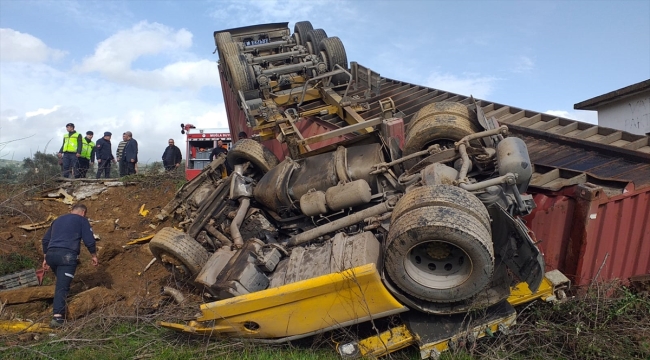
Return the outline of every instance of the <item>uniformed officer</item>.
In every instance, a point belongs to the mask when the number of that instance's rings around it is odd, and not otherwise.
[[[115,159],[113,155],[112,156],[111,142],[110,142],[112,134],[111,132],[104,132],[103,138],[99,139],[96,144],[96,156],[98,164],[98,168],[96,176],[98,180],[101,176],[103,172],[105,177],[106,178],[110,178],[111,161],[115,164]]]
[[[79,170],[75,177],[78,178],[85,178],[88,170],[91,164],[94,164],[95,156],[95,144],[92,140],[94,133],[91,131],[87,131],[85,137],[82,141],[82,148],[81,155],[78,159],[79,163]]]
[[[59,150],[58,157],[62,159],[62,176],[65,178],[70,177],[71,179],[78,170],[78,159],[81,155],[82,149],[82,134],[75,132],[75,125],[69,122],[66,126],[67,133],[64,135],[63,142],[61,149]]]

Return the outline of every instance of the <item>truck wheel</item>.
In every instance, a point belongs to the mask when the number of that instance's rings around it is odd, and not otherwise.
[[[454,147],[454,143],[466,136],[477,132],[479,127],[471,120],[469,116],[465,116],[458,106],[449,105],[454,103],[447,103],[442,106],[434,103],[424,107],[418,111],[409,124],[402,156],[405,156],[426,149],[430,146],[436,144],[449,148]],[[419,159],[414,159],[406,161],[404,165],[408,169],[417,163]],[[451,111],[440,111],[443,106],[449,108]],[[465,107],[461,103],[457,105]]]
[[[231,34],[228,32],[220,32],[215,35],[215,42],[219,51],[219,53],[222,57],[224,55],[222,49],[224,44],[228,43],[233,41]]]
[[[247,63],[245,56],[241,54],[235,55],[226,55],[226,62],[232,81],[232,85],[235,91],[247,91],[255,89],[255,80]]]
[[[341,40],[337,37],[329,37],[322,40],[319,44],[319,50],[327,64],[329,70],[331,71],[336,69],[335,65],[339,65],[344,69],[348,69],[348,65],[346,52]],[[334,85],[344,84],[348,82],[349,78],[348,74],[339,74],[332,77],[332,81]]]
[[[232,41],[223,44],[221,52],[223,54],[224,58],[230,55],[238,55],[240,50],[238,44]]]
[[[446,206],[430,206],[415,209],[405,213],[392,223],[387,238],[385,268],[391,280],[404,292],[416,298],[435,303],[447,303],[467,300],[486,288],[490,283],[494,269],[494,257],[490,231],[475,217],[466,211]]]
[[[472,119],[473,117],[468,109],[466,105],[457,102],[441,101],[424,106],[416,113],[408,125],[410,127],[415,125],[420,119],[432,118],[439,115],[450,115],[468,119]]]
[[[227,158],[228,163],[233,166],[250,161],[262,174],[264,174],[277,165],[279,162],[276,156],[266,147],[252,139],[241,139],[234,145],[228,153]]]
[[[301,45],[305,46],[307,41],[307,33],[312,30],[313,30],[313,28],[312,24],[308,21],[299,21],[301,22],[296,22],[294,26],[294,35],[297,35],[296,40],[299,45]]]
[[[307,33],[307,39],[306,46],[308,49],[310,54],[318,54],[319,50],[319,45],[322,39],[328,38],[326,32],[322,29],[314,29]]]
[[[166,227],[159,231],[152,239],[149,244],[150,249],[153,254],[170,272],[184,280],[191,280],[198,274],[209,258],[209,253],[194,239],[185,233],[170,227]]]
[[[391,221],[394,222],[404,214],[412,210],[424,207],[435,206],[442,206],[454,208],[467,212],[473,216],[483,224],[486,229],[491,229],[491,223],[489,215],[485,206],[478,198],[469,192],[461,188],[450,185],[419,186],[406,193],[397,203],[392,212],[392,216]]]

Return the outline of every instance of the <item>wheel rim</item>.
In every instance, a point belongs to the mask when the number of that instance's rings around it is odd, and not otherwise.
[[[404,259],[404,268],[409,277],[419,284],[428,288],[437,289],[450,289],[461,285],[469,279],[472,273],[473,266],[470,258],[464,250],[448,242],[437,240],[432,240],[417,244],[408,251]]]

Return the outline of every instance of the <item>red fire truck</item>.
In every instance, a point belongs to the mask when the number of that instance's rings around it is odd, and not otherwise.
[[[210,162],[209,157],[211,152],[217,145],[217,140],[222,140],[225,149],[230,149],[231,143],[231,135],[228,128],[212,128],[200,129],[191,124],[181,124],[181,133],[186,134],[185,166],[186,179],[189,181],[198,175],[202,170]]]

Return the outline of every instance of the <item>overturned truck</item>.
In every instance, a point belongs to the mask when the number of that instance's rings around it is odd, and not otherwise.
[[[504,330],[515,321],[513,304],[538,298],[555,299],[569,281],[559,273],[544,274],[543,258],[521,218],[536,206],[526,191],[532,175],[532,166],[523,140],[508,136],[508,128],[486,118],[477,104],[438,100],[424,105],[407,122],[390,97],[382,99],[378,73],[348,60],[342,42],[307,22],[297,22],[291,34],[287,23],[267,24],[214,32],[231,133],[247,132],[252,137],[237,141],[226,157],[218,157],[194,179],[184,185],[158,218],[175,217],[184,229],[164,228],[150,241],[151,252],[176,276],[201,288],[215,301],[201,305],[202,316],[187,324],[161,323],[167,327],[182,331],[258,339],[274,342],[286,341],[374,319],[399,314],[404,329],[338,346],[343,356],[380,355],[417,342],[424,357],[438,354],[463,336],[480,337],[486,329]],[[473,330],[464,325],[469,311],[488,308],[488,316]],[[420,327],[444,322],[446,331],[424,331]],[[234,171],[224,179],[219,169],[227,163]],[[380,104],[375,116],[369,114],[371,102]]]

